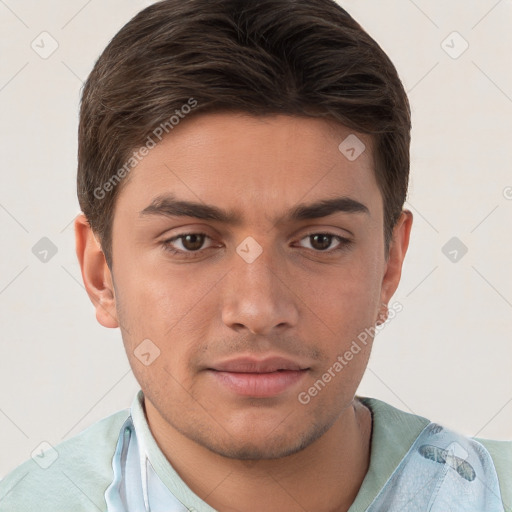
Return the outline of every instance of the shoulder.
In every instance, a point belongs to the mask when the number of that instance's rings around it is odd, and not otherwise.
[[[482,444],[490,454],[493,460],[496,470],[504,503],[510,508],[505,509],[507,512],[512,511],[512,441],[507,441],[491,440],[478,438],[474,438],[474,440]]]
[[[411,438],[415,438],[430,422],[427,418],[398,409],[387,403],[378,399],[358,396],[357,398],[371,410],[374,423],[374,427],[380,433],[388,438],[396,437],[398,442],[402,439],[405,444],[410,444]]]
[[[402,447],[402,451],[412,444],[412,439],[419,434],[421,430],[430,424],[430,420],[420,416],[402,411],[384,402],[374,398],[358,397],[372,412],[375,423],[379,423],[378,428],[379,433],[385,433],[385,437],[388,444],[393,446],[393,451]],[[490,440],[467,436],[458,433],[454,433],[462,439],[466,439],[482,447],[490,455],[497,475],[502,496],[503,502],[509,506],[506,510],[512,512],[512,441],[506,441]]]
[[[95,423],[77,435],[58,444],[48,451],[41,454],[40,462],[30,459],[24,462],[0,480],[0,512],[27,512],[31,511],[46,512],[56,512],[73,510],[74,512],[105,511],[104,492],[113,479],[112,459],[120,429],[130,414],[129,408],[109,416]]]

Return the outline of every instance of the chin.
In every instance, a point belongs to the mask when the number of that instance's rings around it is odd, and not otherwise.
[[[292,455],[299,452],[305,448],[304,443],[300,440],[296,439],[292,441],[288,440],[287,442],[282,441],[269,443],[267,439],[257,443],[253,440],[245,442],[242,440],[237,439],[236,443],[232,443],[229,445],[219,445],[211,442],[211,440],[204,446],[213,452],[227,458],[241,460],[263,460],[278,459]]]
[[[214,440],[210,437],[205,439],[197,436],[194,440],[212,452],[227,458],[241,460],[265,460],[278,459],[290,456],[300,452],[312,444],[318,439],[329,429],[330,425],[326,425],[322,427],[313,424],[309,430],[300,432],[292,432],[288,429],[286,433],[278,433],[275,431],[269,434],[268,430],[259,434],[254,432],[248,434],[247,430],[239,435],[232,433],[227,440]]]

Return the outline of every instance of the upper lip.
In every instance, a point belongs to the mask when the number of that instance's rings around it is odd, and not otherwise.
[[[245,373],[269,373],[281,370],[298,371],[308,369],[307,366],[287,358],[274,356],[261,359],[253,357],[240,357],[227,360],[217,363],[208,369],[219,371]]]

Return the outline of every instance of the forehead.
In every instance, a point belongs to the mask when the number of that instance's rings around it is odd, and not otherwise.
[[[344,195],[366,203],[379,202],[380,196],[374,173],[371,138],[334,122],[323,119],[279,115],[256,117],[245,114],[223,113],[210,113],[183,120],[134,167],[118,198],[121,208],[145,208],[158,194],[171,193],[176,197],[244,211],[246,216],[267,216],[273,212],[277,213],[298,203]]]

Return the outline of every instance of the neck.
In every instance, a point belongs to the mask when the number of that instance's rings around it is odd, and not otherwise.
[[[346,409],[331,428],[316,441],[301,451],[289,456],[278,459],[254,460],[240,460],[223,457],[192,441],[173,428],[160,416],[149,400],[145,399],[146,414],[151,431],[161,450],[185,483],[197,495],[215,509],[224,512],[245,512],[257,510],[281,510],[285,512],[302,512],[307,509],[319,512],[347,512],[354,500],[368,469],[370,456],[372,421],[369,409],[356,400]]]

